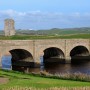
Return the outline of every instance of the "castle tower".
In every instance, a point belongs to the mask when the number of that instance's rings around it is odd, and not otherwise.
[[[14,21],[13,19],[5,19],[5,23],[4,30],[5,36],[10,36],[15,35],[15,34]]]

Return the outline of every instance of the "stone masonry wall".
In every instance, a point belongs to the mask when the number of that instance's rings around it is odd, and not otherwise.
[[[90,40],[88,39],[52,39],[54,40],[50,39],[52,40],[0,40],[0,65],[1,63],[1,59],[3,55],[5,55],[9,54],[9,51],[15,49],[22,49],[26,50],[31,53],[34,59],[34,62],[40,63],[40,56],[43,56],[44,54],[44,52],[43,51],[48,48],[53,47],[54,47],[58,48],[62,50],[65,56],[66,62],[70,62],[70,53],[73,48],[77,46],[85,46],[88,50],[90,54]]]
[[[5,35],[6,36],[10,36],[15,35],[15,34],[14,21],[13,19],[5,19],[4,31]]]

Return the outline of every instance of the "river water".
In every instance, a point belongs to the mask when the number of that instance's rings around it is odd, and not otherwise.
[[[71,64],[64,64],[56,63],[50,64],[50,62],[48,66],[45,66],[42,61],[41,59],[41,67],[39,68],[31,68],[31,71],[34,72],[35,71],[36,72],[42,70],[46,70],[48,72],[53,74],[58,73],[58,74],[61,73],[68,73],[66,72],[71,73],[75,73],[78,72],[76,73],[80,72],[85,74],[89,74],[90,76],[90,61],[84,62],[85,63]],[[4,56],[2,59],[2,68],[5,69],[11,70],[11,56]]]
[[[90,62],[85,62],[87,63],[77,64],[52,64],[45,68],[46,71],[53,74],[58,73],[58,74],[61,73],[76,73],[81,72],[79,73],[89,74],[90,76]]]

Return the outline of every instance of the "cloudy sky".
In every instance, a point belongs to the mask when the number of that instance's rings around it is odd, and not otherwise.
[[[82,27],[90,27],[90,0],[0,0],[0,29],[4,29],[4,20],[8,18],[11,18],[15,20],[15,28],[18,29],[35,29],[35,30],[39,29],[43,29],[60,28],[65,28]]]

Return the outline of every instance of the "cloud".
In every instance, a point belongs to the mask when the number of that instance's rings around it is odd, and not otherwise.
[[[52,13],[48,12],[42,12],[39,10],[35,11],[21,12],[16,11],[11,9],[8,10],[0,11],[0,20],[1,24],[0,25],[0,29],[3,29],[3,25],[4,19],[9,18],[13,18],[15,21],[15,27],[18,29],[27,29],[31,28],[36,29],[41,29],[56,28],[64,28],[75,27],[79,27],[90,26],[89,23],[90,25],[90,13],[86,12],[87,13],[82,13],[82,14],[78,12],[71,13],[67,14],[61,12],[57,13],[57,12]]]

